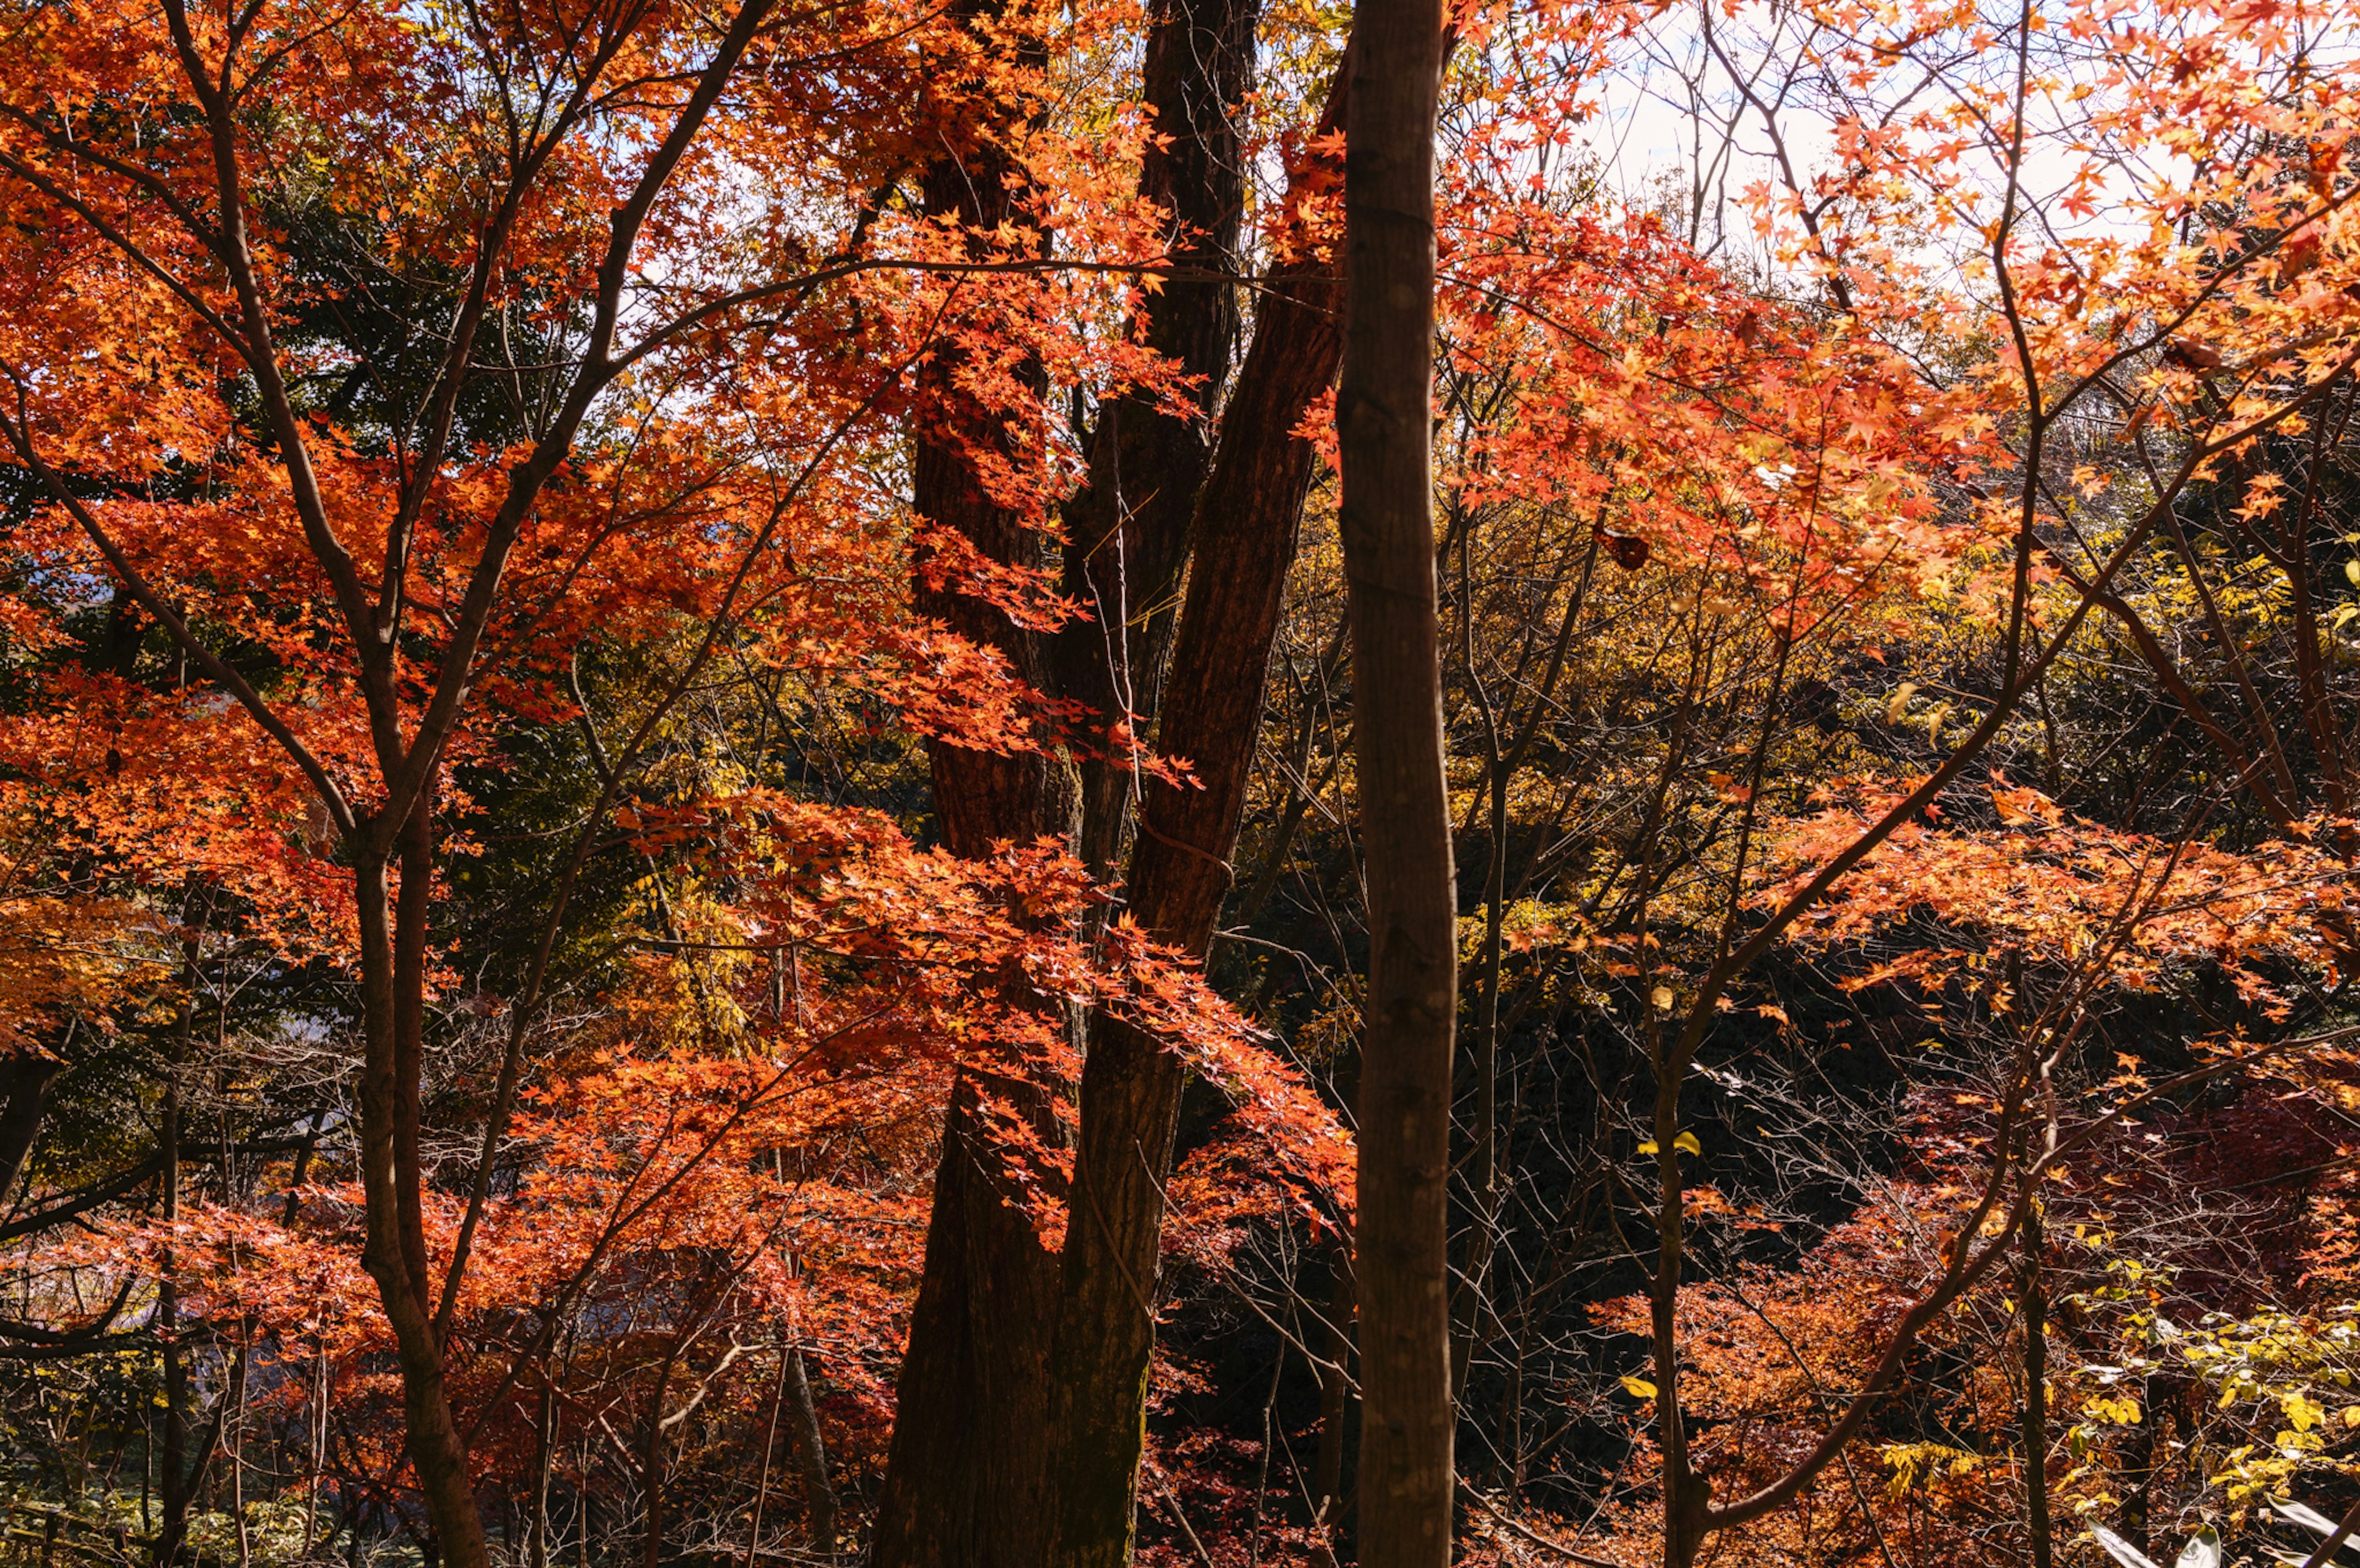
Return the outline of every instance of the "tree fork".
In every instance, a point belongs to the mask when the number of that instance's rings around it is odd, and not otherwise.
[[[1312,402],[1332,383],[1341,354],[1341,285],[1331,265],[1307,254],[1285,264],[1272,279],[1224,420],[1214,463],[1196,500],[1194,543],[1196,559],[1219,567],[1190,573],[1157,739],[1160,751],[1191,758],[1196,787],[1146,779],[1130,881],[1131,912],[1148,934],[1202,960],[1232,880],[1229,867],[1249,784],[1268,669],[1317,452],[1294,434]],[[1081,1087],[1081,1131],[1069,1209],[1057,1376],[1058,1478],[1061,1502],[1056,1568],[1124,1563],[1131,1548],[1148,1370],[1153,1349],[1164,1196],[1187,1067],[1167,1045],[1110,1018],[1096,1018]],[[1347,96],[1339,75],[1319,125],[1324,133],[1338,126]]]

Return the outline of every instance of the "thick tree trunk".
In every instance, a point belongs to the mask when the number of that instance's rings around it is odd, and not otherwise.
[[[973,1085],[961,1083],[949,1116],[934,1196],[923,1274],[900,1377],[898,1407],[872,1556],[876,1568],[984,1568],[1037,1563],[1049,1445],[1050,1344],[1055,1304],[1054,1258],[1043,1250],[1023,1209],[1008,1201],[995,1142],[976,1105]]]
[[[1090,612],[1061,630],[1057,652],[1065,696],[1086,704],[1108,728],[1101,755],[1083,759],[1081,855],[1095,876],[1111,877],[1122,855],[1138,779],[1111,726],[1135,717],[1140,746],[1160,710],[1177,616],[1178,590],[1201,491],[1213,454],[1212,424],[1239,325],[1234,274],[1244,199],[1244,166],[1235,114],[1251,82],[1258,0],[1154,0],[1142,66],[1142,96],[1164,141],[1151,147],[1142,162],[1140,193],[1168,212],[1175,275],[1144,306],[1143,342],[1198,383],[1191,415],[1167,413],[1152,397],[1125,393],[1103,401],[1093,434],[1089,480],[1065,509],[1065,592]]]
[[[1339,517],[1353,641],[1355,739],[1371,945],[1362,1046],[1357,1235],[1362,1413],[1357,1533],[1364,1568],[1443,1568],[1450,1562],[1453,1489],[1447,1217],[1452,1039],[1456,1007],[1456,900],[1444,768],[1435,547],[1432,529],[1430,378],[1434,317],[1434,133],[1444,38],[1436,0],[1359,0],[1346,169],[1348,335],[1338,400],[1341,489]]]
[[[963,1068],[947,1107],[922,1278],[899,1381],[897,1418],[877,1514],[874,1568],[1016,1568],[1038,1562],[1048,1536],[1049,1407],[1058,1267],[1032,1227],[1023,1171],[1015,1173],[982,1105],[981,1086],[1027,1117],[1046,1142],[1062,1138],[1050,1085],[1019,1052]],[[1072,840],[1077,808],[1072,767],[1061,753],[989,753],[936,742],[929,746],[935,812],[943,845],[960,856],[983,857],[997,841]],[[936,362],[923,388],[927,421],[913,455],[913,507],[931,524],[961,535],[991,561],[1045,568],[1050,540],[1030,519],[995,504],[980,486],[951,433],[990,441],[1005,419],[956,389],[954,351]],[[926,211],[987,233],[1011,217],[1008,160],[996,140],[975,127],[945,126],[945,152],[924,171]],[[1002,657],[1043,697],[1056,696],[1052,640],[975,598],[929,588],[922,575],[914,598],[921,612]],[[960,8],[971,25],[990,8],[978,2]]]
[[[1160,1043],[1099,1018],[1089,1045],[1061,1293],[1043,1298],[1038,1244],[989,1171],[989,1137],[961,1095],[950,1118],[878,1538],[881,1568],[906,1563],[1122,1563],[1131,1542],[1162,1204],[1184,1068]],[[1101,411],[1089,487],[1068,510],[1067,588],[1093,607],[1094,620],[1067,628],[1056,650],[1059,690],[1112,721],[1169,710],[1157,747],[1189,757],[1206,788],[1183,791],[1146,781],[1145,825],[1130,878],[1131,912],[1157,938],[1202,956],[1223,896],[1261,707],[1262,687],[1315,452],[1291,433],[1336,372],[1341,289],[1315,258],[1293,266],[1265,298],[1217,450],[1208,463],[1205,418],[1176,419],[1140,397],[1111,398]],[[1166,0],[1156,14],[1145,63],[1147,93],[1172,144],[1147,161],[1144,191],[1174,211],[1183,267],[1224,272],[1233,265],[1243,177],[1230,112],[1249,81],[1257,0]],[[979,760],[938,747],[934,772],[946,843],[979,854],[990,840],[1057,831],[1016,759]],[[1208,407],[1236,326],[1229,284],[1179,278],[1153,302],[1147,340],[1206,383]],[[1110,757],[1082,763],[1080,849],[1096,872],[1114,869],[1136,776]],[[956,491],[964,471],[921,466],[920,509],[1008,560],[1024,545]],[[1051,691],[1022,634],[945,604],[937,611]],[[1194,573],[1181,615],[1167,608],[1191,544],[1222,570]],[[1177,632],[1167,703],[1164,670]]]
[[[1194,523],[1196,569],[1190,572],[1156,744],[1160,752],[1189,758],[1199,783],[1187,789],[1147,779],[1129,888],[1131,911],[1149,934],[1201,960],[1233,879],[1229,866],[1250,776],[1270,655],[1316,452],[1293,434],[1311,403],[1331,382],[1341,352],[1339,282],[1316,257],[1284,268],[1266,293]],[[1102,1015],[1095,1022],[1082,1083],[1081,1129],[1065,1254],[1065,1297],[1058,1364],[1058,1568],[1122,1564],[1130,1555],[1159,1277],[1161,1217],[1186,1065],[1165,1043]],[[1322,125],[1332,129],[1344,102],[1339,87]]]

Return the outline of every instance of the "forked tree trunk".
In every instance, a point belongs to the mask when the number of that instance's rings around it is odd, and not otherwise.
[[[1310,405],[1331,383],[1342,348],[1338,319],[1341,288],[1330,264],[1304,256],[1272,278],[1195,514],[1196,569],[1190,573],[1156,745],[1160,752],[1190,759],[1198,781],[1187,789],[1148,779],[1129,884],[1131,911],[1147,933],[1201,960],[1232,880],[1229,868],[1251,771],[1267,670],[1316,452],[1294,433]],[[1069,1211],[1057,1388],[1059,1530],[1056,1568],[1114,1568],[1130,1558],[1160,1269],[1160,1225],[1186,1065],[1169,1046],[1103,1014],[1095,1019],[1081,1091],[1081,1135]],[[1339,85],[1321,124],[1332,129],[1344,105]]]
[[[1110,726],[1135,714],[1142,746],[1161,710],[1175,630],[1180,581],[1190,550],[1198,499],[1214,456],[1213,425],[1240,324],[1234,275],[1244,201],[1244,158],[1239,132],[1240,103],[1251,85],[1258,0],[1153,0],[1142,70],[1142,93],[1161,136],[1142,156],[1139,194],[1166,212],[1175,273],[1141,309],[1141,340],[1196,382],[1193,411],[1173,411],[1147,394],[1118,393],[1101,402],[1091,435],[1089,480],[1065,506],[1065,592],[1090,613],[1061,628],[1057,650],[1064,697],[1086,705],[1106,728],[1103,754],[1082,758],[1081,859],[1101,879],[1118,874],[1140,781]]]
[[[360,1076],[360,1160],[366,1228],[361,1264],[375,1283],[393,1336],[401,1378],[408,1447],[442,1561],[450,1568],[487,1568],[488,1555],[479,1508],[467,1471],[465,1445],[450,1407],[442,1345],[432,1322],[418,1215],[419,1070],[423,1026],[423,965],[410,955],[424,953],[427,898],[411,893],[431,880],[431,860],[416,849],[424,829],[404,834],[405,896],[394,898],[384,859],[364,857],[355,868],[363,993],[363,1060]],[[422,820],[431,807],[423,791],[413,812]]]
[[[1037,1240],[989,1180],[989,1135],[961,1099],[950,1117],[878,1535],[878,1563],[1121,1564],[1131,1546],[1163,1201],[1184,1068],[1169,1051],[1103,1018],[1094,1020],[1081,1094],[1082,1137],[1058,1293],[1043,1301]],[[1184,790],[1146,782],[1145,824],[1130,876],[1131,913],[1156,938],[1202,956],[1219,909],[1250,768],[1268,659],[1316,452],[1292,433],[1336,374],[1341,291],[1331,265],[1305,256],[1272,281],[1217,444],[1208,455],[1204,419],[1175,419],[1142,398],[1112,398],[1101,410],[1089,488],[1068,508],[1067,583],[1095,616],[1068,629],[1056,651],[1061,694],[1087,702],[1107,721],[1168,709],[1157,748],[1190,757],[1204,787]],[[1146,162],[1143,190],[1175,212],[1182,265],[1222,272],[1233,263],[1243,172],[1231,112],[1250,79],[1255,0],[1165,0],[1156,11],[1144,67],[1148,96],[1173,143]],[[936,749],[934,779],[945,839],[955,849],[1055,831],[1011,768],[1030,763]],[[1179,279],[1153,302],[1147,341],[1214,387],[1236,322],[1229,283]],[[1113,870],[1135,776],[1101,761],[1084,762],[1078,844],[1094,871]],[[921,465],[920,511],[986,545],[997,520],[960,503],[957,470]],[[1036,648],[967,610],[967,634],[998,646],[1045,692]],[[1221,569],[1192,574],[1181,615],[1164,610],[1190,547]],[[970,177],[957,191],[1001,188]]]
[[[1359,0],[1346,169],[1348,332],[1337,411],[1341,480],[1339,517],[1353,642],[1355,739],[1371,940],[1359,1111],[1358,1266],[1362,1411],[1357,1531],[1363,1568],[1446,1568],[1451,1554],[1453,1486],[1447,1214],[1452,1041],[1456,1007],[1456,902],[1445,778],[1432,498],[1430,387],[1434,311],[1434,132],[1444,44],[1437,0]]]

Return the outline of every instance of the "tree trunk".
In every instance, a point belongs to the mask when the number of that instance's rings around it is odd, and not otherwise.
[[[554,1388],[544,1385],[537,1400],[531,1510],[529,1530],[527,1561],[530,1568],[550,1568],[549,1538],[549,1491],[556,1435],[556,1409]]]
[[[25,1053],[0,1062],[0,1216],[6,1213],[10,1198],[38,1138],[49,1085],[63,1065],[55,1057]]]
[[[244,1326],[231,1388],[227,1397],[231,1403],[232,1432],[226,1447],[230,1466],[230,1507],[235,1528],[236,1568],[252,1568],[251,1535],[245,1506],[243,1448],[246,1434],[251,1339],[255,1325],[250,1322]]]
[[[1341,1541],[1345,1530],[1343,1476],[1349,1389],[1349,1369],[1353,1343],[1354,1292],[1349,1243],[1340,1243],[1336,1248],[1319,1375],[1320,1417],[1311,1495],[1315,1500],[1315,1522],[1328,1526],[1332,1540]],[[1332,1552],[1325,1558],[1330,1564],[1335,1561]]]
[[[1337,408],[1341,486],[1339,518],[1353,639],[1355,738],[1371,939],[1362,1050],[1357,1235],[1362,1418],[1357,1534],[1364,1568],[1447,1568],[1451,1553],[1453,1488],[1447,1216],[1452,1043],[1456,1007],[1456,899],[1445,777],[1432,494],[1430,387],[1434,311],[1434,131],[1444,45],[1440,7],[1431,0],[1359,0],[1346,158],[1347,339]]]
[[[161,1452],[158,1467],[162,1520],[155,1534],[154,1560],[158,1568],[171,1568],[184,1532],[189,1503],[185,1454],[188,1391],[185,1363],[179,1339],[178,1297],[173,1250],[169,1245],[161,1254],[156,1321],[162,1349],[164,1396]],[[159,1135],[164,1163],[160,1181],[160,1208],[168,1233],[179,1217],[180,1117],[180,1076],[186,1029],[193,1009],[193,997],[175,1036],[168,1067]]]
[[[1140,746],[1159,713],[1177,620],[1177,598],[1198,500],[1214,453],[1211,429],[1239,325],[1234,275],[1244,200],[1244,163],[1235,115],[1251,84],[1258,0],[1153,0],[1142,65],[1142,96],[1163,137],[1143,157],[1139,193],[1169,213],[1173,262],[1182,271],[1146,301],[1137,328],[1145,343],[1198,383],[1192,414],[1175,415],[1149,396],[1124,392],[1102,401],[1092,437],[1089,481],[1067,506],[1064,591],[1090,613],[1060,630],[1057,651],[1065,697],[1086,704],[1107,728],[1104,755],[1083,758],[1080,855],[1095,876],[1110,878],[1119,867],[1140,777],[1111,730],[1119,722],[1136,722]]]
[[[2042,1231],[2037,1204],[2027,1209],[2021,1232],[2018,1287],[2025,1323],[2024,1373],[2026,1390],[2020,1422],[2031,1568],[2053,1568],[2053,1547],[2046,1472],[2048,1447],[2046,1306],[2041,1269]],[[2152,1411],[2141,1411],[2142,1421],[2152,1421]]]
[[[747,1544],[739,1568],[751,1568],[759,1548],[780,1421],[786,1399],[790,1358],[793,1353],[792,1343],[781,1345],[780,1374],[763,1433]]]
[[[988,1171],[989,1139],[961,1090],[949,1123],[877,1540],[880,1568],[918,1563],[1122,1563],[1130,1555],[1163,1201],[1184,1068],[1162,1044],[1100,1018],[1089,1042],[1061,1291],[1042,1314],[1037,1241]],[[1089,487],[1068,510],[1067,588],[1094,607],[1094,620],[1066,628],[1056,650],[1060,693],[1089,703],[1108,723],[1170,709],[1157,747],[1190,758],[1206,788],[1183,791],[1146,780],[1112,757],[1081,764],[1080,850],[1095,872],[1109,873],[1120,853],[1129,792],[1144,788],[1146,824],[1131,876],[1131,912],[1153,935],[1202,957],[1223,897],[1260,715],[1262,688],[1316,452],[1291,433],[1336,372],[1340,291],[1325,265],[1306,258],[1273,282],[1209,464],[1203,419],[1173,419],[1142,397],[1114,397],[1101,409]],[[1231,109],[1248,84],[1257,0],[1164,0],[1155,15],[1145,66],[1147,93],[1172,144],[1147,160],[1143,191],[1175,211],[1181,264],[1221,272],[1233,265],[1243,175]],[[1021,768],[1040,764],[936,748],[934,777],[945,842],[964,854],[1061,829]],[[1147,340],[1214,390],[1236,326],[1229,284],[1175,279],[1149,311]],[[964,469],[920,463],[920,511],[956,525],[999,560],[1032,545],[960,494]],[[1044,691],[1051,690],[1026,635],[956,606],[927,605],[971,637],[998,647]],[[1191,539],[1222,571],[1193,574],[1178,626],[1167,609]],[[962,177],[951,193],[970,208],[986,181]]]
[[[479,1508],[468,1476],[464,1446],[449,1405],[442,1356],[426,1302],[427,1284],[413,1274],[410,1258],[423,1247],[407,1239],[405,1217],[418,1214],[420,1196],[401,1188],[419,1178],[415,1138],[421,1085],[414,1069],[423,1008],[422,991],[404,991],[404,984],[422,987],[422,970],[397,955],[423,948],[423,937],[397,932],[385,861],[365,856],[355,868],[362,969],[364,1040],[360,1091],[360,1162],[366,1219],[362,1265],[376,1284],[394,1340],[401,1377],[408,1448],[442,1560],[451,1568],[489,1568]],[[423,924],[425,898],[400,900],[399,917]]]
[[[782,1368],[783,1390],[792,1420],[791,1433],[795,1447],[814,1551],[831,1557],[839,1551],[838,1522],[841,1502],[829,1475],[825,1441],[800,1345],[789,1345]]]
[[[1131,914],[1150,935],[1202,960],[1232,877],[1230,867],[1262,713],[1263,686],[1316,452],[1293,434],[1311,403],[1331,382],[1342,348],[1337,320],[1341,290],[1330,267],[1308,256],[1280,270],[1265,297],[1193,523],[1198,570],[1190,572],[1157,739],[1159,752],[1189,758],[1199,782],[1186,789],[1147,779],[1129,887]],[[1081,1129],[1065,1254],[1065,1290],[1057,1377],[1059,1530],[1056,1568],[1115,1567],[1130,1558],[1159,1274],[1161,1221],[1185,1064],[1165,1043],[1103,1015],[1095,1019],[1081,1089]],[[1344,105],[1339,83],[1322,125],[1332,130]]]
[[[1051,1148],[1065,1136],[1053,1107],[1056,1091],[1016,1050],[964,1066],[947,1105],[921,1282],[899,1380],[897,1416],[877,1514],[874,1568],[993,1568],[1037,1563],[1048,1530],[1049,1410],[1057,1269],[1029,1217],[1028,1172],[1014,1171],[981,1104],[980,1083],[1027,1118]],[[1045,568],[1050,540],[1030,518],[996,504],[978,481],[958,441],[1005,443],[1005,412],[982,407],[956,387],[957,349],[948,343],[921,386],[924,420],[912,458],[913,507],[928,523],[960,535],[992,562]],[[1071,766],[1062,751],[996,754],[934,741],[929,746],[934,810],[943,845],[962,857],[984,857],[998,841],[1073,840],[1077,800]],[[944,125],[944,152],[923,173],[926,212],[988,233],[1013,217],[1008,188],[1014,170],[989,125]],[[1051,640],[975,597],[929,586],[922,572],[913,595],[918,611],[1006,659],[1011,669],[1045,699],[1057,696]],[[994,0],[961,0],[956,14],[983,40]],[[1032,1006],[1021,975],[1010,975],[1010,1004]]]

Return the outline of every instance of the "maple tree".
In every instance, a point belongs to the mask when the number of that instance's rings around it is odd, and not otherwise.
[[[2349,149],[2360,56],[2345,10],[2291,1],[1271,7],[1237,0],[374,7],[114,1],[12,9],[0,31],[0,1357],[7,1503],[58,1549],[124,1563],[751,1563],[758,1555],[914,1563],[2136,1562],[2218,1548],[2329,1561],[2352,1502],[2351,872],[2360,264]]]

